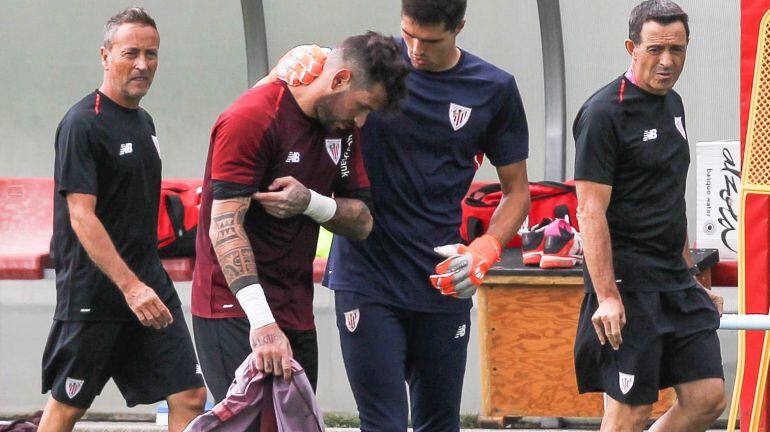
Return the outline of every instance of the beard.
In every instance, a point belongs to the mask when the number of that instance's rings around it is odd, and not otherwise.
[[[321,96],[316,103],[316,110],[319,121],[325,129],[330,131],[340,129],[349,129],[354,126],[353,119],[346,118],[340,114],[344,105],[344,100],[348,90],[342,92]]]

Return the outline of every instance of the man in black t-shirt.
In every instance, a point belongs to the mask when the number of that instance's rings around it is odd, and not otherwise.
[[[649,0],[638,5],[631,13],[626,47],[632,59],[629,71],[592,95],[579,111],[573,127],[576,146],[575,174],[578,199],[578,217],[583,234],[587,271],[584,276],[586,288],[575,345],[575,367],[580,392],[606,392],[602,430],[642,431],[662,388],[674,386],[678,398],[673,407],[652,426],[651,431],[705,431],[725,408],[723,372],[717,330],[722,309],[722,298],[703,288],[694,278],[695,269],[689,254],[684,196],[690,159],[682,98],[672,89],[684,65],[689,36],[687,13],[670,0]]]
[[[169,430],[180,431],[203,410],[206,393],[179,299],[157,253],[157,228],[161,175],[160,149],[152,119],[138,104],[148,91],[157,67],[159,38],[154,20],[143,9],[134,7],[120,12],[107,21],[101,57],[105,77],[101,87],[74,105],[59,124],[56,135],[54,222],[54,248],[57,294],[56,312],[43,357],[43,392],[52,391],[40,424],[39,431],[70,431],[109,379],[113,378],[129,406],[167,400],[169,407]]]

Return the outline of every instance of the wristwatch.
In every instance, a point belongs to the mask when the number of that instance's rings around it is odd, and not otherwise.
[[[688,268],[690,274],[695,277],[701,274],[701,271],[697,265],[694,265]]]

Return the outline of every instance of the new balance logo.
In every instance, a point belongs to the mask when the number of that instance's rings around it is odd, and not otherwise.
[[[132,143],[124,143],[120,145],[119,154],[119,156],[123,156],[123,155],[132,153],[133,152]]]
[[[289,152],[287,158],[285,162],[288,163],[299,163],[300,161],[300,153],[298,152]]]
[[[455,336],[454,339],[457,339],[465,336],[466,332],[466,324],[462,324],[464,325],[459,326]]]
[[[656,139],[657,137],[657,129],[650,129],[652,130],[648,130],[644,131],[643,136],[643,142]]]

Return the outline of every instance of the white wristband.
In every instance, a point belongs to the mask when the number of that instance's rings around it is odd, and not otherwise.
[[[311,189],[309,189],[311,195],[309,204],[303,213],[320,224],[324,223],[331,219],[335,215],[337,207],[336,201],[332,198],[320,194]]]
[[[274,318],[269,307],[262,288],[260,284],[253,284],[243,288],[236,293],[236,296],[249,321],[251,329],[256,329],[275,322]]]

